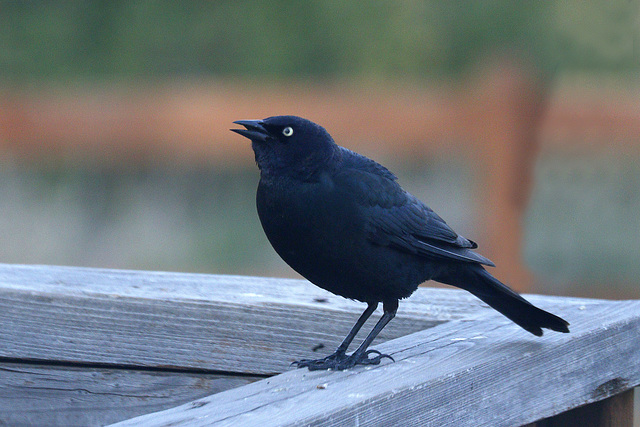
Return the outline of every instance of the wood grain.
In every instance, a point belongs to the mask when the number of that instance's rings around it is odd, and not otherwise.
[[[297,370],[206,398],[166,411],[139,417],[117,425],[122,426],[143,424],[149,426],[184,425],[248,426],[253,425],[356,425],[511,426],[524,424],[552,416],[578,406],[608,397],[613,392],[607,385],[617,383],[616,393],[622,392],[640,383],[640,348],[637,344],[640,327],[640,301],[604,302],[569,304],[559,299],[555,308],[572,321],[572,334],[548,334],[540,339],[530,336],[490,315],[473,321],[456,320],[382,344],[379,350],[392,354],[397,362],[369,368],[358,368],[342,372],[312,372]]]
[[[0,425],[14,426],[19,425],[42,426],[76,426],[105,425],[187,402],[256,381],[260,377],[233,377],[221,375],[180,372],[158,372],[100,368],[92,367],[44,366],[14,363],[0,363]]]
[[[103,270],[61,267],[11,266],[0,266],[0,323],[6,326],[0,333],[0,357],[36,361],[50,360],[68,363],[87,363],[162,368],[194,369],[254,374],[271,374],[285,371],[294,360],[329,354],[340,342],[366,306],[328,294],[305,281],[226,276]],[[451,319],[473,316],[474,311],[486,311],[485,307],[473,297],[462,292],[424,289],[402,305],[398,317],[381,333],[377,343],[431,327]]]
[[[319,357],[332,352],[364,308],[362,304],[328,294],[305,281],[246,277],[0,264],[0,425],[99,425],[124,420],[122,425],[468,425],[519,425],[542,420],[581,406],[603,401],[604,408],[627,407],[627,401],[611,400],[640,383],[640,301],[608,301],[528,295],[532,302],[565,318],[571,323],[571,334],[546,333],[541,339],[530,335],[469,294],[458,290],[422,288],[401,304],[398,315],[373,346],[393,356],[397,362],[339,372],[311,372],[288,367],[297,358]]]

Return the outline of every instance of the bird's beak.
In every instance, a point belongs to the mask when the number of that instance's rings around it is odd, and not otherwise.
[[[269,135],[268,131],[263,127],[263,120],[240,120],[232,122],[243,126],[247,129],[229,129],[253,141],[257,141],[262,142],[266,141]]]

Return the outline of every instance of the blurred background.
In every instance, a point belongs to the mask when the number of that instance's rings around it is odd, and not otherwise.
[[[457,1],[346,2],[341,0],[293,1],[86,1],[80,2],[0,2],[0,263],[26,263],[296,277],[265,241],[256,213],[254,199],[258,176],[249,142],[228,131],[234,120],[295,113],[324,125],[340,144],[373,158],[395,171],[402,185],[428,204],[462,234],[480,243],[481,252],[497,262],[496,275],[521,291],[609,298],[640,298],[640,20],[638,1]]]

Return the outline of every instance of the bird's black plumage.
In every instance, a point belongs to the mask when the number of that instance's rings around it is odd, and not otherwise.
[[[257,192],[257,209],[264,231],[275,250],[291,267],[314,284],[335,294],[367,303],[368,307],[337,351],[326,359],[297,361],[298,367],[343,369],[359,364],[376,364],[386,356],[366,347],[395,315],[399,300],[412,294],[422,282],[431,279],[467,290],[531,333],[540,336],[545,328],[568,333],[568,322],[534,306],[488,273],[482,265],[494,266],[491,261],[475,252],[476,243],[459,235],[426,205],[400,187],[394,175],[382,165],[336,144],[324,128],[308,120],[294,116],[277,116],[261,120],[244,120],[233,122],[246,128],[232,130],[250,139],[260,171],[260,180]],[[346,356],[346,350],[362,325],[381,301],[385,313],[362,344],[352,355]]]

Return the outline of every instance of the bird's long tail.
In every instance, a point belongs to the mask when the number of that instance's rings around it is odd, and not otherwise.
[[[542,328],[549,329],[560,332],[569,333],[569,323],[563,319],[533,305],[507,286],[503,284],[478,264],[467,265],[462,268],[450,269],[440,277],[434,279],[469,291],[477,297],[524,329],[537,336],[543,336]]]

